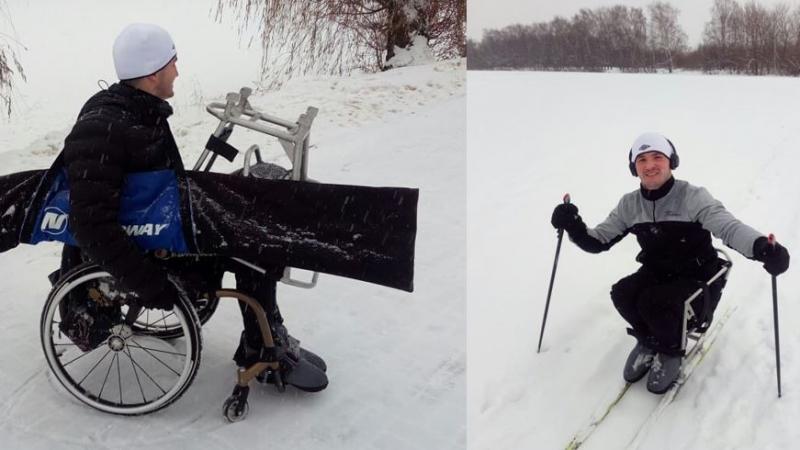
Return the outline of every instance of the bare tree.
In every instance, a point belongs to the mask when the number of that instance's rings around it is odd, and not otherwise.
[[[784,3],[774,5],[770,12],[768,20],[770,24],[768,41],[772,73],[784,73],[788,72],[788,61],[791,39],[789,6]]]
[[[664,57],[670,73],[672,73],[674,65],[673,57],[676,53],[681,52],[686,50],[687,35],[683,31],[678,23],[679,10],[665,2],[658,1],[648,5],[648,10],[650,15],[648,41],[655,57]]]
[[[748,73],[758,75],[766,73],[767,49],[767,40],[769,32],[769,17],[766,9],[762,6],[754,2],[748,2],[744,8],[744,21],[745,41],[746,69]]]
[[[789,24],[790,42],[790,47],[786,59],[787,68],[789,73],[793,75],[800,75],[800,7],[797,7],[790,15],[788,19]]]
[[[292,1],[270,0],[218,0],[216,13],[219,21],[229,6],[240,22],[243,34],[252,26],[257,27],[262,45],[262,76],[268,88],[277,85],[294,75],[317,74],[344,74],[356,69],[374,71],[390,68],[397,49],[408,49],[421,40],[430,46],[433,54],[441,57],[466,56],[465,28],[466,20],[466,0],[296,0]]]
[[[704,34],[704,44],[707,50],[708,58],[716,60],[712,65],[722,69],[731,68],[735,67],[733,50],[740,37],[738,31],[740,27],[742,13],[741,8],[735,0],[714,0],[711,13],[711,20],[706,24]]]
[[[26,80],[24,71],[15,51],[15,47],[20,47],[24,48],[13,35],[13,25],[4,2],[0,2],[0,25],[5,25],[0,27],[0,101],[4,106],[7,116],[10,116],[12,112],[12,94],[15,83],[18,77],[24,81]],[[11,31],[8,33],[2,30],[7,29]]]
[[[484,54],[480,48],[480,44],[472,39],[468,39],[466,44],[467,50],[467,66],[469,70],[482,70],[492,68],[489,62],[485,60]]]

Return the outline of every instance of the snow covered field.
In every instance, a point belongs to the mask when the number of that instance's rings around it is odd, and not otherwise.
[[[800,96],[796,78],[677,75],[470,72],[468,76],[467,264],[468,314],[468,438],[471,449],[563,449],[608,396],[622,387],[622,365],[635,340],[625,334],[625,324],[613,308],[608,293],[613,282],[635,270],[636,241],[630,236],[606,253],[591,256],[564,239],[541,354],[535,353],[556,243],[556,233],[548,222],[553,208],[568,191],[589,227],[601,222],[623,194],[639,187],[627,169],[626,154],[635,137],[646,131],[660,131],[673,141],[682,160],[675,176],[705,187],[740,219],[764,233],[772,232],[795,255],[800,247],[800,206],[796,200],[800,187],[797,125]],[[797,263],[778,279],[781,326],[783,398],[777,399],[770,280],[760,265],[730,250],[735,262],[719,308],[737,307],[712,348],[673,403],[636,443],[642,449],[796,449],[800,411],[800,340]],[[659,400],[640,382],[632,388],[581,449],[626,449]]]
[[[323,182],[420,188],[415,290],[412,294],[322,274],[315,290],[279,286],[279,301],[290,332],[328,361],[330,386],[319,394],[305,394],[292,389],[281,395],[271,386],[255,386],[250,396],[250,413],[245,422],[226,424],[220,408],[235,384],[234,363],[230,360],[241,329],[241,318],[234,302],[223,303],[203,331],[203,355],[199,374],[184,396],[165,410],[144,417],[117,417],[98,412],[72,399],[49,375],[38,339],[39,315],[50,287],[45,276],[58,266],[59,245],[21,246],[0,256],[0,292],[4,300],[0,331],[0,433],[4,448],[135,448],[150,446],[177,448],[241,448],[247,445],[291,449],[454,449],[466,447],[465,254],[465,62],[449,61],[371,75],[294,81],[278,92],[251,96],[251,104],[276,116],[295,119],[310,105],[320,109],[311,134],[309,176]],[[18,85],[18,107],[13,118],[0,120],[0,174],[48,166],[59,151],[83,101],[96,90],[96,79],[114,80],[109,49],[114,36],[128,21],[154,21],[173,31],[179,56],[174,115],[170,121],[186,165],[193,164],[217,122],[202,107],[255,79],[259,53],[238,49],[234,32],[210,21],[205,14],[212,2],[142,2],[135,12],[119,4],[85,0],[70,5],[9,2],[19,18],[14,24],[30,50],[21,55],[30,83]],[[276,162],[286,162],[278,144],[256,133],[237,129],[229,142],[243,150],[255,142]],[[219,164],[216,170],[231,170],[233,165]]]

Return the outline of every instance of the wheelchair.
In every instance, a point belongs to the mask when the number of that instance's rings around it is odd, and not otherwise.
[[[134,293],[125,291],[111,275],[93,263],[84,263],[61,275],[55,283],[44,305],[40,323],[41,342],[46,360],[54,376],[67,391],[80,401],[100,411],[122,415],[139,415],[155,412],[175,402],[188,389],[196,375],[201,361],[202,339],[201,327],[213,314],[221,298],[230,298],[248,305],[254,312],[262,335],[264,348],[268,350],[276,348],[269,317],[256,299],[241,291],[217,288],[204,296],[190,292],[189,298],[180,298],[170,310],[144,307]],[[239,93],[228,93],[225,103],[210,103],[206,110],[221,121],[193,169],[209,171],[218,155],[232,161],[240,151],[226,143],[236,125],[277,137],[291,163],[291,169],[262,161],[259,148],[254,144],[245,153],[243,168],[235,172],[242,176],[308,181],[307,172],[310,128],[318,109],[311,107],[294,122],[256,111],[247,101],[252,90],[243,87]],[[232,394],[223,404],[222,414],[230,423],[244,419],[249,411],[247,399],[251,380],[265,376],[282,392],[286,387],[281,377],[283,361],[269,362],[259,361],[237,370],[237,382]],[[290,268],[286,268],[281,281],[292,286],[314,288],[319,274],[313,273],[310,282],[292,279]],[[226,258],[227,262],[265,273],[265,269],[240,258]]]

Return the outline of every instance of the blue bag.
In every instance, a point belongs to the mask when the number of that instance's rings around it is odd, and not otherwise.
[[[160,171],[132,173],[125,176],[121,193],[119,222],[127,234],[144,250],[166,249],[176,253],[188,253],[188,248],[184,237],[180,214],[180,197],[176,178],[173,170],[158,170]],[[69,187],[65,169],[60,169],[55,177],[34,223],[29,244],[45,241],[58,241],[71,245],[78,245],[69,229]]]

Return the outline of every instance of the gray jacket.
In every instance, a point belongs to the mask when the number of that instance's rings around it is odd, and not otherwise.
[[[754,241],[763,234],[738,220],[717,200],[713,198],[707,190],[673,178],[657,191],[637,190],[624,195],[606,219],[595,228],[575,227],[568,231],[571,239],[583,249],[592,252],[605,251],[629,233],[635,234],[642,250],[637,258],[639,262],[654,269],[680,272],[716,259],[716,252],[712,246],[710,234],[722,240],[724,244],[734,249],[748,258],[752,258]]]

